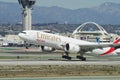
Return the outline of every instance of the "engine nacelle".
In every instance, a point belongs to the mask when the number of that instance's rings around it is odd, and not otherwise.
[[[40,47],[42,51],[46,52],[50,52],[55,51],[55,48],[44,46],[42,46]]]
[[[67,43],[64,49],[66,52],[71,53],[79,53],[80,51],[80,47],[78,45],[72,44]]]

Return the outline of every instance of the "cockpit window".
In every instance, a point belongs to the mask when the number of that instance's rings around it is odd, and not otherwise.
[[[27,33],[25,32],[20,32],[25,34]]]

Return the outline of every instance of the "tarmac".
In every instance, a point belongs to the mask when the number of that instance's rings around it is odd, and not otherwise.
[[[0,78],[0,80],[120,80],[120,76],[83,76],[79,77],[49,77],[45,78],[47,77],[41,78],[32,78],[34,77],[28,78]]]
[[[61,58],[63,51],[58,51],[51,53],[45,52],[41,52],[39,48],[34,48],[34,49],[32,48],[28,49],[28,50],[23,48],[22,46],[22,48],[16,47],[1,47],[0,50],[0,58],[8,56],[6,57],[14,57],[13,59],[11,58],[0,59],[0,65],[59,65],[57,64],[62,65],[120,65],[120,56],[112,57],[108,58],[104,57],[106,58],[97,57],[86,55],[85,56],[87,60],[88,61],[81,61],[77,59],[76,60],[76,55],[78,54],[71,54],[73,55],[69,54],[73,57],[71,61],[70,60],[66,60]]]
[[[120,65],[120,61],[75,61],[77,60],[73,61],[75,60],[71,61],[63,60],[64,61],[59,61],[49,60],[43,61],[39,60],[41,61],[33,60],[0,60],[0,65],[11,65],[9,66],[16,65]]]
[[[116,80],[114,79],[118,80],[120,79],[119,75],[120,65],[120,56],[118,56],[109,58],[93,57],[95,56],[83,55],[86,57],[87,61],[81,61],[77,59],[76,58],[76,54],[70,54],[71,57],[72,55],[72,60],[68,60],[61,58],[63,51],[56,51],[51,53],[47,52],[41,52],[37,47],[37,51],[36,49],[31,49],[27,50],[23,48],[6,48],[2,47],[4,48],[0,48],[0,62],[1,72],[0,76],[2,77],[4,76],[5,78],[0,78],[0,80],[80,80],[78,79],[87,80]],[[41,76],[45,76],[44,74],[42,74],[43,72],[48,75],[46,75],[47,78],[40,78],[38,77]],[[74,75],[78,75],[77,77],[72,77],[70,78],[65,75],[69,75],[70,76],[74,74]],[[32,77],[34,76],[35,78],[23,78],[26,77],[28,77],[27,76]],[[9,77],[13,77],[15,76],[19,78],[9,78]],[[53,78],[49,75],[54,75],[55,78]],[[53,72],[48,74],[49,71],[53,71]],[[64,75],[62,78],[58,76]],[[83,77],[79,77],[79,76],[84,75]],[[91,75],[91,77],[89,76],[86,75]],[[86,72],[88,73],[90,74],[86,74]],[[36,76],[39,78],[36,78],[35,76]],[[45,71],[48,70],[48,72]],[[31,72],[34,71],[34,73]],[[62,74],[60,73],[61,71],[62,73]],[[19,71],[22,70],[24,71]],[[66,72],[67,69],[67,74]],[[96,76],[99,75],[101,76]],[[63,70],[64,68],[64,72]],[[56,74],[57,72],[57,76]],[[19,77],[20,75],[20,79]],[[25,76],[23,77],[21,76]],[[7,76],[8,78],[6,78]],[[40,70],[41,69],[43,70]],[[95,76],[92,76],[93,75]],[[110,76],[107,76],[108,75]],[[87,77],[84,77],[85,76]]]

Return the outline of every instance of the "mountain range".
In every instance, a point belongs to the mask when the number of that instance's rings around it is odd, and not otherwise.
[[[33,19],[32,19],[34,24],[37,23],[57,23],[55,22],[59,23],[64,24],[62,23],[76,24],[80,24],[82,23],[91,21],[94,22],[101,24],[120,24],[120,4],[109,2],[107,2],[98,6],[87,8],[81,8],[73,10],[74,9],[68,9],[56,6],[50,7],[46,7],[34,6],[32,13]],[[22,7],[17,3],[0,2],[0,23],[17,23],[22,21],[22,14],[21,16],[22,11]]]

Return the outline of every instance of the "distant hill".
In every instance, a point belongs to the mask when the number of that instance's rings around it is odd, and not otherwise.
[[[0,2],[0,23],[13,23],[21,21],[22,15],[21,17],[21,13],[20,6],[16,3],[12,3]]]
[[[72,24],[78,24],[83,23],[89,21],[93,21],[100,24],[120,24],[120,4],[108,2],[103,4],[102,4],[99,6],[94,7],[90,8],[82,8],[74,10],[70,9],[63,8],[55,6],[51,7],[43,7],[35,6],[33,10],[33,23],[56,23],[54,22],[62,23],[66,22]],[[21,7],[18,3],[14,3],[0,2],[0,23],[12,23],[21,22],[22,18],[21,12],[22,14]]]

